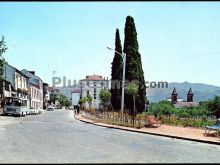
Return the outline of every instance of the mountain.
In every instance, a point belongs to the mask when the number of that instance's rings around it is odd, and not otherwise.
[[[189,90],[190,86],[192,89],[193,94],[194,92],[194,101],[199,102],[199,101],[203,101],[211,99],[216,95],[220,95],[220,87],[216,86],[199,83],[195,83],[185,82],[181,83],[175,82],[171,82],[173,83],[168,83],[168,88],[147,88],[147,97],[150,102],[158,102],[167,98],[170,97],[174,87],[175,85],[178,96],[179,96],[185,100],[187,99],[187,94]],[[57,87],[60,91],[62,93],[66,96],[70,98],[71,98],[71,91],[74,91],[75,87]],[[79,89],[79,88],[80,87],[76,88]]]
[[[158,102],[167,98],[170,97],[174,87],[175,85],[176,89],[176,90],[179,96],[185,100],[187,99],[187,94],[189,90],[190,86],[191,87],[194,94],[194,101],[199,102],[199,101],[203,101],[211,99],[216,95],[220,95],[220,87],[216,86],[199,83],[195,83],[185,82],[181,83],[175,82],[171,82],[173,83],[168,83],[168,88],[147,88],[147,97],[150,102]]]

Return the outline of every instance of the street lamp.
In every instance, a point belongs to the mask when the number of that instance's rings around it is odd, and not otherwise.
[[[123,117],[124,103],[124,91],[125,77],[125,72],[126,58],[126,54],[124,53],[121,54],[121,53],[109,47],[106,48],[110,50],[111,50],[117,53],[122,57],[123,61],[123,70],[122,85],[122,93],[121,98],[122,96],[121,103],[121,109],[122,115]]]

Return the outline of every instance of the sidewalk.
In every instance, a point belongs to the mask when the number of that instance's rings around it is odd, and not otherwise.
[[[120,126],[101,123],[90,120],[83,117],[82,114],[78,114],[80,115],[76,115],[75,118],[83,122],[86,122],[94,125],[118,129],[129,131],[142,133],[155,135],[168,137],[186,140],[190,140],[200,142],[214,144],[220,144],[220,137],[216,137],[206,136],[204,135],[205,129],[193,128],[186,127],[186,128],[175,126],[161,125],[160,127],[156,128],[143,128],[139,129],[127,127]]]

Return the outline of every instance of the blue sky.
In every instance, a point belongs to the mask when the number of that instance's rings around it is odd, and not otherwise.
[[[19,69],[35,70],[37,75],[50,85],[52,82],[52,74],[53,70],[57,71],[56,76],[62,77],[65,76],[72,81],[74,79],[79,80],[90,74],[98,74],[110,78],[111,72],[111,63],[115,53],[105,48],[108,46],[114,48],[115,36],[115,29],[119,28],[122,44],[124,43],[124,29],[126,16],[130,15],[134,18],[137,32],[138,33],[139,51],[142,57],[142,63],[146,81],[157,81],[180,82],[188,81],[195,83],[205,83],[220,86],[220,80],[219,76],[220,66],[220,3],[218,2],[0,2],[0,35],[4,35],[8,49],[4,56],[9,63]]]

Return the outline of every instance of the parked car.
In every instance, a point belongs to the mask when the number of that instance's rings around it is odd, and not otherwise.
[[[49,111],[54,111],[56,109],[52,106],[49,106],[49,108],[48,106],[46,110]]]
[[[31,107],[29,111],[29,114],[32,115],[38,115],[39,113],[39,109],[34,109],[36,108]]]

